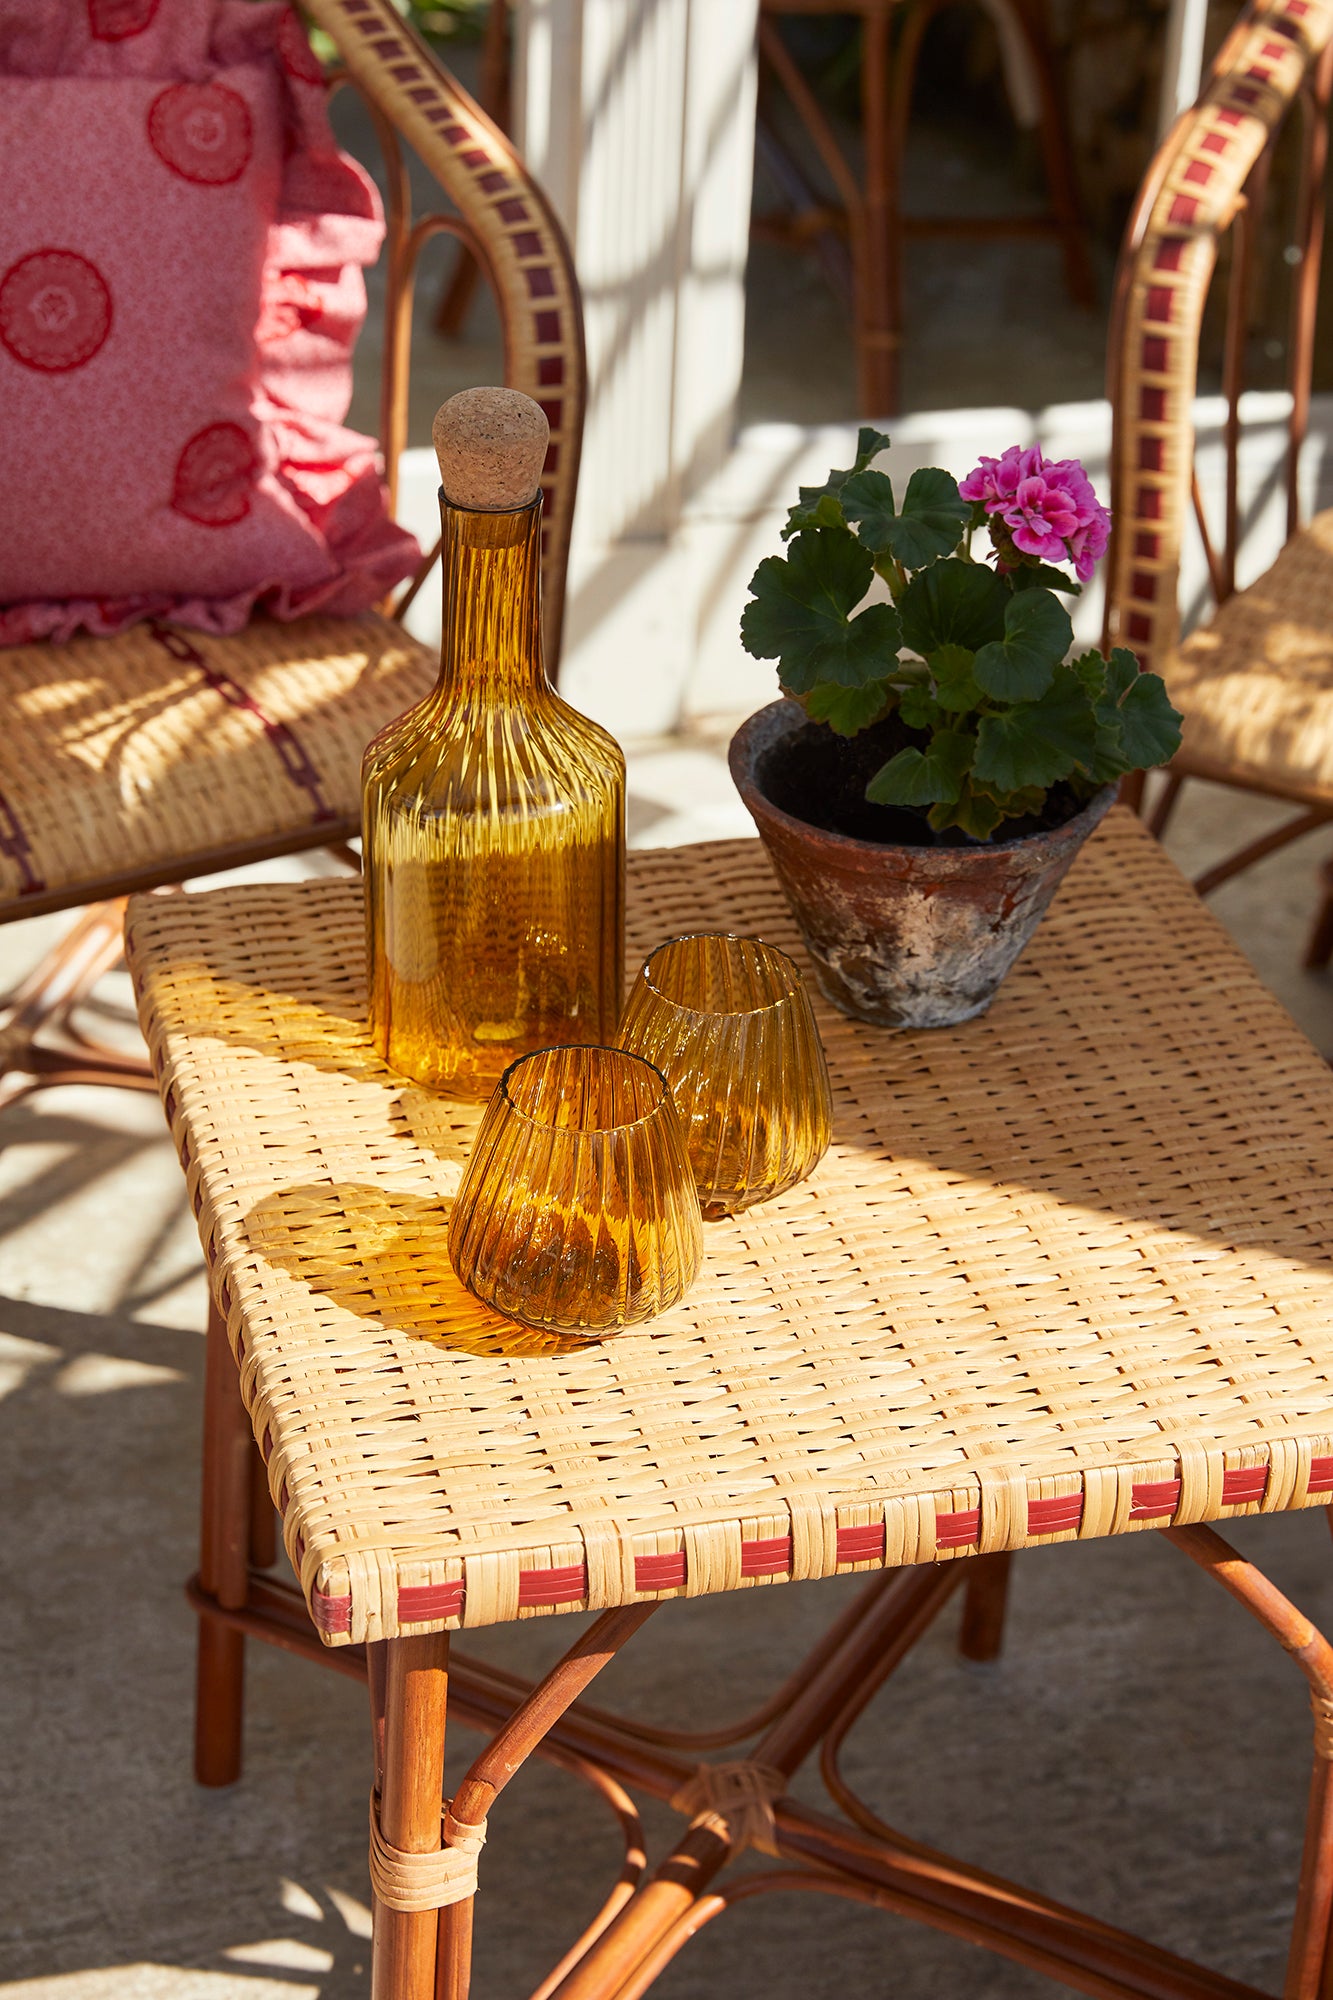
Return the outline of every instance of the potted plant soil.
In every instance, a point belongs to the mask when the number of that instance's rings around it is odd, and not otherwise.
[[[914,472],[898,505],[890,479],[872,464],[890,440],[868,426],[860,431],[855,466],[801,491],[784,530],[788,551],[759,564],[741,622],[742,644],[756,657],[776,660],[785,697],[750,717],[731,742],[731,773],[766,845],[810,950],[822,990],[845,1013],[884,1026],[933,1027],[981,1014],[1036,927],[1079,848],[1109,808],[1122,775],[1168,761],[1180,744],[1180,722],[1159,676],[1140,672],[1133,653],[1088,651],[1071,660],[1073,627],[1058,594],[1076,595],[1106,546],[1110,523],[1078,461],[1048,462],[1035,447],[984,459],[962,485],[938,468]],[[975,558],[971,542],[987,527],[990,561]],[[870,602],[875,577],[886,587]]]

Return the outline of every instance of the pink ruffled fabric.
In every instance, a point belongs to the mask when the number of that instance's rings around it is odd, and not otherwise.
[[[351,393],[351,352],[367,309],[362,269],[378,257],[385,227],[374,183],[333,144],[322,75],[295,13],[276,0],[0,0],[0,176],[10,193],[0,212],[0,402],[6,410],[5,531],[0,538],[0,644],[115,631],[151,615],[220,634],[241,628],[257,605],[278,618],[363,611],[414,570],[421,551],[388,517],[375,442],[343,427]]]

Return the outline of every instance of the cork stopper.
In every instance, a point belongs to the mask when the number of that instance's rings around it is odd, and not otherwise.
[[[549,424],[539,405],[523,393],[501,387],[479,387],[457,393],[438,409],[432,430],[445,496],[454,506],[491,511],[511,510],[527,506],[536,495],[549,439]]]

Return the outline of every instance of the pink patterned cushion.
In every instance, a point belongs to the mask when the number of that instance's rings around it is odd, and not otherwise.
[[[0,0],[0,402],[4,415],[5,534],[0,535],[0,643],[116,630],[144,616],[168,617],[216,633],[240,629],[257,603],[279,617],[364,610],[415,566],[417,544],[388,520],[374,442],[342,428],[351,395],[350,354],[366,308],[362,267],[376,260],[384,231],[374,184],[333,145],[320,66],[284,0]]]

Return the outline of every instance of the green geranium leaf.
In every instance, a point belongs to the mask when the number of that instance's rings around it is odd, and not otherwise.
[[[1022,815],[1035,815],[1041,812],[1046,800],[1046,788],[1041,786],[1022,787],[1014,791],[999,793],[994,788],[977,784],[976,789],[987,792],[1006,818]]]
[[[1051,684],[1055,669],[1072,643],[1073,633],[1068,613],[1047,590],[1033,590],[1010,595],[1004,611],[1004,638],[983,646],[978,652],[973,671],[983,692],[1003,701],[1032,701],[1043,695]]]
[[[878,771],[866,787],[866,799],[883,805],[918,806],[957,801],[976,747],[976,740],[964,731],[938,730],[924,753],[915,747],[902,750]]]
[[[1105,690],[1096,707],[1096,718],[1104,736],[1098,747],[1104,760],[1118,758],[1118,770],[1108,775],[1152,767],[1169,761],[1181,747],[1181,717],[1169,701],[1163,680],[1156,674],[1139,672],[1136,657],[1126,649],[1116,648],[1106,666]]]
[[[1070,663],[1071,667],[1094,702],[1099,702],[1106,688],[1108,664],[1105,658],[1097,650],[1089,650]]]
[[[1048,788],[1080,767],[1090,765],[1097,751],[1098,723],[1086,690],[1072,667],[1056,667],[1050,685],[1039,699],[1018,703],[1004,713],[983,717],[979,726],[975,768],[977,781],[999,795],[1028,787]]]
[[[1182,717],[1170,702],[1163,679],[1154,673],[1141,672],[1120,703],[1123,752],[1131,769],[1147,769],[1169,762],[1180,749],[1182,738]]]
[[[956,482],[943,470],[928,468],[912,473],[900,512],[896,509],[892,485],[885,474],[871,470],[859,472],[845,482],[839,497],[846,520],[857,523],[859,538],[877,557],[887,552],[902,566],[911,571],[948,555],[958,544],[969,515],[970,507],[959,498]]]
[[[853,539],[836,530],[814,529],[797,534],[786,557],[769,557],[759,564],[750,586],[753,595],[741,617],[741,642],[754,657],[778,659],[781,684],[790,694],[805,695],[821,680],[853,687],[880,680],[895,663],[902,631],[896,611],[888,604],[870,605],[854,619],[850,616],[869,587],[874,572],[870,555]]]
[[[858,472],[848,477],[840,492],[839,499],[845,519],[857,525],[858,538],[875,556],[889,549],[897,515],[892,482],[884,473],[870,469]]]
[[[1006,815],[1005,809],[986,791],[969,779],[962,785],[957,801],[939,803],[932,807],[928,815],[929,822],[937,832],[956,826],[976,840],[987,840]]]
[[[1006,608],[1014,601],[1001,580],[987,566],[951,556],[916,573],[899,600],[905,643],[926,658],[946,646],[956,645],[974,651],[1004,636]]]
[[[889,700],[889,683],[885,680],[871,680],[853,688],[824,680],[803,697],[802,705],[811,720],[826,722],[835,733],[850,737],[877,720],[886,710]]]
[[[1082,585],[1066,576],[1064,572],[1052,566],[1039,563],[1029,565],[1024,562],[1008,572],[1007,580],[1015,592],[1041,587],[1057,590],[1065,594],[1077,596],[1082,594]]]
[[[830,491],[820,494],[808,512],[808,518],[804,525],[842,529],[846,528],[846,521],[838,496]],[[783,533],[785,539],[789,539],[793,530],[790,521]]]
[[[956,481],[947,472],[937,468],[922,468],[911,474],[903,500],[901,514],[890,545],[895,558],[909,571],[949,555],[958,545],[970,516],[970,505],[960,499]]]
[[[901,691],[898,704],[898,712],[908,727],[921,730],[931,730],[943,722],[944,712],[933,696],[929,683],[923,680],[918,682],[912,682]]]
[[[936,700],[943,711],[964,713],[976,709],[982,698],[982,692],[976,681],[973,669],[975,655],[967,648],[955,645],[946,645],[929,654],[928,665],[935,682]]]
[[[1115,648],[1109,658],[1101,660],[1105,688],[1108,696],[1117,703],[1137,680],[1140,672],[1136,656],[1126,648]]]
[[[838,496],[847,482],[868,467],[876,456],[889,447],[890,437],[867,425],[859,429],[855,465],[845,470],[833,470],[822,486],[800,487],[798,502],[789,509],[787,522],[782,531],[783,540],[788,539],[804,528],[814,526],[845,526],[845,521]]]

